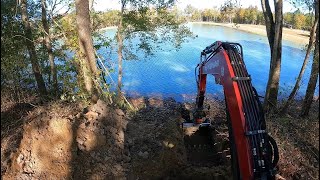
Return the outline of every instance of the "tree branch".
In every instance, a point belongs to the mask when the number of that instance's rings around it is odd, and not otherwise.
[[[271,52],[272,55],[272,47],[274,40],[274,36],[273,31],[274,33],[274,28],[275,24],[272,12],[270,7],[269,0],[261,0],[261,3],[264,16],[266,26],[266,30],[268,39]]]

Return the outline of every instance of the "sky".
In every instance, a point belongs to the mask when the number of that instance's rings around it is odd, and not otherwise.
[[[201,9],[217,7],[219,8],[225,1],[226,0],[177,0],[176,6],[177,4],[178,8],[182,10],[189,4],[196,8]],[[94,9],[97,11],[104,11],[108,9],[118,9],[119,11],[120,7],[119,0],[94,0]],[[240,0],[240,2],[241,6],[245,8],[251,6],[249,5],[257,6],[261,11],[261,0]],[[284,12],[291,12],[295,10],[295,9],[289,2],[285,1],[284,0],[284,4],[283,8]],[[272,9],[274,9],[272,1],[271,1],[270,5]]]

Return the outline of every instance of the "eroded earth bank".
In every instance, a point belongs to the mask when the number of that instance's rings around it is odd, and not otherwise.
[[[213,121],[209,134],[204,134],[208,139],[203,140],[196,139],[203,135],[201,131],[190,132],[184,131],[180,125],[183,120],[183,109],[192,109],[193,104],[187,103],[177,103],[173,99],[147,98],[142,97],[129,100],[137,111],[125,111],[111,106],[100,100],[95,104],[85,107],[79,103],[74,103],[62,101],[43,104],[19,103],[1,103],[1,175],[3,179],[220,179],[232,179],[228,135],[228,131],[223,102],[209,100],[210,107],[209,116]],[[291,179],[318,177],[318,159],[310,152],[293,145],[288,139],[283,125],[270,120],[271,133],[276,136],[276,140],[280,142],[281,158],[279,170],[282,176]],[[319,144],[310,147],[314,153],[319,152]],[[301,159],[291,158],[289,163],[286,157],[292,156],[292,152]],[[281,146],[287,141],[290,145]],[[313,125],[319,128],[318,124]]]

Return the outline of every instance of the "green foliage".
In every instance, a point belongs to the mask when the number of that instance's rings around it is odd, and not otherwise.
[[[284,23],[285,27],[291,27],[297,29],[309,30],[311,29],[314,18],[313,14],[312,13],[304,14],[300,11],[298,10],[293,13],[287,12],[288,13],[284,13]]]
[[[184,11],[185,13],[188,17],[192,16],[193,13],[194,15],[194,13],[197,9],[192,6],[189,4],[188,4],[185,9]]]
[[[312,26],[313,22],[315,7],[315,0],[289,0],[288,2],[292,5],[297,9],[294,13],[285,13],[284,16],[284,22],[297,29],[310,30]],[[307,12],[309,13],[302,13],[302,11]]]
[[[32,80],[30,83],[30,77],[28,74],[31,70],[26,53],[25,40],[23,30],[23,26],[21,22],[19,14],[19,9],[16,9],[16,2],[9,0],[1,0],[1,86],[16,86],[27,87],[34,82]]]
[[[204,9],[201,14],[202,16],[202,20],[205,21],[216,21],[219,16],[221,16],[219,11],[216,9]]]
[[[86,92],[84,87],[83,72],[86,68],[86,66],[83,62],[79,60],[78,56],[79,48],[79,42],[77,29],[76,24],[76,16],[74,11],[69,14],[69,15],[62,18],[56,23],[60,25],[56,27],[58,33],[62,32],[64,34],[64,38],[61,44],[61,49],[64,52],[69,52],[69,54],[72,54],[71,57],[64,56],[65,58],[64,66],[62,71],[64,72],[64,76],[69,77],[63,79],[64,83],[63,93],[69,95],[66,97],[79,97],[78,101],[79,100],[87,101],[90,96]],[[92,22],[92,36],[94,43],[94,48],[98,49],[109,46],[112,40],[105,36],[99,29],[106,26],[104,25],[109,25],[110,21],[105,21],[103,18],[104,14],[100,12],[96,12],[92,11],[90,14]],[[105,77],[101,78],[93,78],[96,89],[98,89],[103,99],[112,96],[112,92],[109,92],[110,84],[105,83],[105,79],[108,75],[104,73],[105,69],[101,66],[99,66],[100,70],[99,74]],[[103,59],[101,55],[97,53],[96,57],[103,61],[104,65],[109,68],[108,62]],[[109,72],[113,69],[107,69]],[[112,11],[113,13],[117,11]]]
[[[220,9],[221,15],[221,19],[223,22],[227,22],[231,23],[233,22],[233,18],[235,18],[236,12],[236,11],[239,7],[240,6],[237,0],[229,0],[225,1],[223,5],[221,5]]]
[[[177,48],[191,35],[190,31],[182,24],[187,21],[177,7],[173,7],[174,1],[152,0],[154,1],[136,1],[130,0],[125,2],[130,4],[130,11],[126,11],[122,17],[119,15],[119,11],[115,10],[104,12],[90,12],[90,17],[92,21],[92,33],[95,49],[109,46],[114,40],[109,39],[98,29],[108,26],[113,26],[118,25],[120,19],[123,19],[124,29],[122,33],[126,40],[130,41],[131,37],[136,37],[140,40],[138,45],[143,52],[147,55],[151,55],[157,48],[157,43],[171,43]],[[58,75],[58,84],[62,94],[65,99],[86,99],[87,97],[83,88],[83,81],[80,77],[83,66],[76,56],[79,49],[75,10],[73,3],[67,2],[61,2],[69,6],[70,10],[68,14],[59,15],[55,15],[56,10],[54,6],[55,1],[48,0],[47,14],[51,35],[53,35],[52,41],[53,53],[55,58]],[[16,86],[30,88],[35,88],[35,82],[25,44],[26,38],[24,37],[23,26],[21,22],[20,8],[15,1],[1,0],[2,25],[1,48],[1,84],[8,86]],[[48,60],[48,55],[42,40],[45,34],[42,26],[41,17],[41,5],[40,1],[30,1],[28,3],[28,14],[30,18],[33,36],[36,47],[36,51],[42,74],[47,85],[51,85],[50,78],[50,66]],[[105,66],[100,68],[101,73],[104,77],[98,78],[96,84],[106,97],[111,97],[115,95],[109,91],[111,84],[105,81],[108,75],[105,71],[109,73],[115,71],[107,61],[100,59]],[[133,52],[126,53],[126,59],[132,59],[136,58]],[[132,44],[128,43],[123,51],[127,51]],[[153,9],[149,8],[149,4],[153,4]],[[102,57],[98,53],[97,57]]]
[[[300,12],[299,14],[295,14],[294,17],[294,24],[293,24],[296,29],[303,29],[301,28],[305,26],[306,17],[302,14]]]
[[[119,11],[117,10],[111,10],[106,12],[100,13],[99,14],[98,18],[102,19],[101,20],[101,25],[103,25],[105,27],[112,26],[116,26],[118,23],[120,18],[119,15]]]
[[[284,24],[293,24],[294,18],[294,14],[289,12],[288,13],[284,13],[283,18],[284,16]]]
[[[170,9],[163,7],[155,8],[143,7],[139,7],[134,10],[126,11],[123,15],[123,35],[126,40],[124,51],[125,59],[129,60],[138,58],[134,52],[129,51],[133,45],[131,39],[138,39],[138,41],[135,41],[135,45],[138,47],[138,51],[142,51],[146,56],[151,55],[157,50],[164,50],[158,45],[165,43],[172,45],[176,48],[180,48],[182,43],[186,41],[190,37],[192,37],[192,32],[183,24],[187,20],[181,15],[182,13],[175,7]],[[171,50],[173,48],[169,48],[165,50]]]
[[[257,6],[250,6],[247,8],[243,8],[238,5],[237,1],[226,1],[219,9],[215,8],[209,8],[202,10],[197,9],[188,4],[184,11],[184,15],[188,21],[203,21],[224,22],[233,22],[239,24],[265,24],[264,19],[262,11],[259,10]],[[313,3],[312,5],[313,0],[308,0],[298,4],[295,0],[295,6],[299,9],[293,13],[291,12],[284,13],[284,27],[288,27],[297,29],[310,30],[314,16],[313,9],[312,11]],[[304,9],[310,9],[308,13],[305,14],[300,11],[299,8]]]
[[[174,0],[123,0],[127,8],[125,8],[122,17],[119,10],[111,10],[104,12],[90,12],[90,17],[92,21],[92,34],[94,41],[94,48],[98,49],[109,46],[116,40],[114,39],[108,39],[99,29],[110,26],[118,26],[120,20],[123,20],[123,29],[121,29],[121,34],[124,38],[124,45],[123,54],[125,60],[137,59],[142,58],[137,56],[138,52],[132,52],[132,47],[136,45],[138,50],[142,52],[147,56],[152,55],[155,51],[164,50],[168,51],[179,49],[183,43],[193,36],[189,29],[184,25],[188,21],[201,21],[230,22],[230,18],[233,22],[239,23],[264,24],[263,14],[259,11],[257,7],[239,8],[237,1],[228,1],[219,8],[216,7],[200,10],[188,5],[184,11],[180,11],[174,4]],[[50,31],[53,36],[52,40],[53,52],[55,57],[59,88],[64,98],[73,100],[85,99],[89,96],[83,90],[83,82],[80,77],[82,68],[77,56],[79,50],[78,33],[77,35],[75,10],[73,1],[60,1],[70,6],[70,12],[62,15],[54,15],[58,8],[51,10],[55,1],[51,0],[47,0],[49,5],[48,10],[48,22],[50,27]],[[5,86],[18,87],[22,89],[33,89],[36,87],[27,50],[25,45],[27,40],[24,36],[23,26],[21,22],[20,8],[16,1],[8,0],[1,0],[1,87]],[[47,56],[47,52],[43,44],[42,39],[45,34],[42,26],[41,17],[41,6],[40,1],[36,1],[28,0],[28,9],[37,56],[46,85],[50,85],[50,68]],[[284,14],[284,22],[290,24],[295,28],[307,29],[311,27],[313,15],[313,11],[311,9],[308,14],[304,14],[300,11]],[[100,67],[100,74],[105,77],[98,78],[96,85],[98,85],[104,97],[111,98],[116,95],[109,90],[113,84],[109,82],[108,75],[103,67]],[[115,70],[107,60],[102,59],[102,55],[97,53],[97,57],[100,57],[109,74]],[[306,7],[312,7],[312,4]]]

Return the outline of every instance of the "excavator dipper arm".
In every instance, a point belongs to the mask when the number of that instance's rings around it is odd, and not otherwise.
[[[230,129],[232,136],[235,147],[236,159],[237,164],[235,165],[240,176],[236,179],[252,180],[250,179],[274,179],[275,169],[278,159],[278,154],[277,147],[274,140],[267,134],[263,110],[257,94],[251,83],[251,78],[247,71],[243,59],[241,44],[216,41],[217,42],[205,48],[201,53],[200,63],[198,65],[198,78],[197,76],[198,92],[196,106],[197,112],[202,112],[206,88],[207,75],[213,75],[217,84],[219,84],[223,86],[227,110],[229,116],[231,125]],[[193,115],[196,123],[201,123],[201,118],[205,115],[198,113]]]

